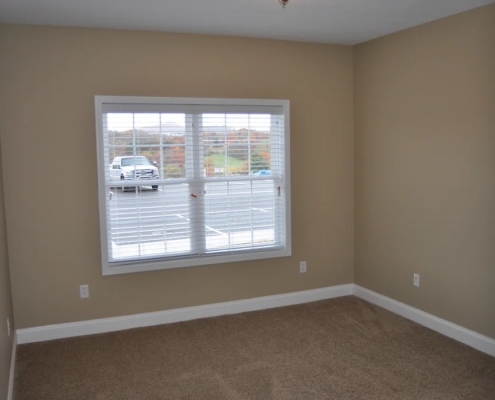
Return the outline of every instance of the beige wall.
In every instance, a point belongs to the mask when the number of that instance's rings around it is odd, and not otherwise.
[[[0,398],[3,399],[7,398],[7,394],[10,372],[13,340],[15,328],[14,324],[12,304],[10,279],[8,261],[4,206],[3,193],[3,188],[1,172],[1,156],[0,159]],[[10,321],[11,334],[9,338],[6,321],[8,317]]]
[[[372,41],[355,47],[355,161],[356,217],[355,282],[360,285],[491,337],[495,338],[495,4]],[[413,287],[413,272],[421,274],[421,288]]]
[[[355,282],[363,286],[476,331],[495,338],[495,179],[495,6],[492,5],[351,47],[263,40],[143,32],[0,25],[0,128],[12,288],[17,327],[21,328],[198,305]],[[293,257],[281,259],[103,277],[100,268],[93,97],[97,95],[118,95],[271,98],[291,99],[292,137],[292,193]],[[90,284],[90,299],[78,299],[78,285]],[[298,274],[298,261],[308,260],[308,274]],[[421,273],[421,288],[412,286],[412,273]]]
[[[17,327],[21,328],[160,310],[247,298],[349,283],[353,282],[353,173],[353,145],[352,52],[351,47],[277,41],[143,32],[3,25],[0,29],[0,128],[3,153],[5,197],[13,296]],[[127,95],[205,97],[277,98],[291,100],[292,229],[293,256],[288,258],[102,277],[100,263],[94,110],[94,95]],[[78,299],[79,284],[90,284],[90,299]],[[308,273],[300,275],[298,271],[299,260],[308,260]]]

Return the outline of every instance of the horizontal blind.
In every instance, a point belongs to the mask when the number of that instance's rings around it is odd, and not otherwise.
[[[285,247],[286,221],[284,119],[282,106],[203,105],[179,104],[104,104],[102,108],[102,153],[104,170],[107,251],[109,266],[129,262],[163,259],[167,260],[277,249]]]

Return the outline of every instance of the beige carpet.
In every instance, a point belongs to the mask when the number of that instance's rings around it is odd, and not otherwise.
[[[354,297],[353,296],[303,305],[92,336],[18,346],[15,388],[15,400],[122,400],[189,399],[193,400],[250,399],[449,399],[495,399],[495,358],[491,357]]]

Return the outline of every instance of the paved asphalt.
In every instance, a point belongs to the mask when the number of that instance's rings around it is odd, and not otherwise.
[[[113,242],[118,245],[147,242],[162,241],[165,237],[169,240],[185,238],[189,236],[189,229],[198,219],[192,208],[198,199],[191,196],[191,191],[188,184],[160,186],[158,191],[154,191],[149,187],[144,187],[137,191],[131,190],[123,192],[121,188],[112,189],[112,197],[109,203],[111,219],[110,224]],[[273,202],[277,199],[276,195],[277,191],[272,181],[256,181],[254,182],[222,182],[208,183],[205,187],[204,201],[205,213],[206,235],[219,235],[250,230],[251,225],[256,229],[262,230],[273,226],[274,222]],[[197,196],[201,194],[192,193]]]

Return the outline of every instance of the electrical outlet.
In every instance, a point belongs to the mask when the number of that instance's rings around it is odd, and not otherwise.
[[[307,269],[307,262],[305,261],[301,261],[300,264],[300,273],[306,273]]]
[[[88,298],[89,296],[89,285],[80,285],[80,298]]]
[[[420,278],[419,274],[416,274],[415,272],[414,277],[414,282],[413,280],[414,286],[419,287],[420,285]]]
[[[8,317],[7,319],[7,323],[8,337],[10,337],[10,322]]]

